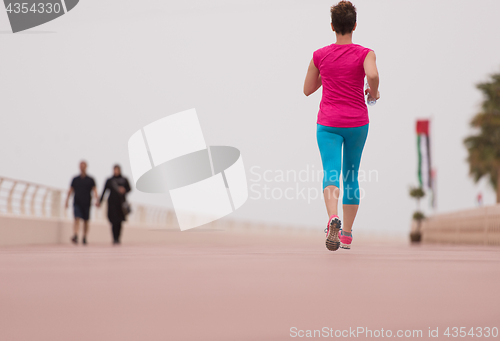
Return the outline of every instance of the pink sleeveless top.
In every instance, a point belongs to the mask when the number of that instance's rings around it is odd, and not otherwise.
[[[317,50],[313,54],[313,61],[320,73],[322,80],[322,97],[318,114],[317,123],[325,126],[336,127],[357,127],[365,125],[369,123],[368,112],[365,101],[364,90],[364,80],[365,74],[363,64],[367,54],[372,50],[356,44],[337,45],[333,44]]]

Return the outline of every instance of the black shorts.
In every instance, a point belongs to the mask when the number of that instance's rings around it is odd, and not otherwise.
[[[85,221],[89,221],[90,206],[84,206],[74,205],[74,217],[76,218],[80,218]]]

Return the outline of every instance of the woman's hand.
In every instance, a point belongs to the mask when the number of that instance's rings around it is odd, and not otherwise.
[[[121,186],[120,187],[119,185],[118,190],[120,194],[125,194],[126,192],[126,191],[125,187]]]
[[[378,90],[377,93],[375,96],[371,93],[370,88],[367,88],[365,91],[365,95],[368,95],[368,100],[375,99],[373,100],[378,100],[380,97],[380,93]]]

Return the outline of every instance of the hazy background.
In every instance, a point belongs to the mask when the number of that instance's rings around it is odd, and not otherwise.
[[[233,145],[241,150],[250,185],[284,189],[297,186],[319,193],[322,184],[319,178],[305,182],[257,182],[255,173],[287,171],[322,170],[315,134],[320,92],[306,98],[302,92],[303,80],[313,51],[336,41],[330,27],[329,11],[332,1],[252,1],[220,0],[214,1],[82,0],[76,8],[59,19],[23,33],[12,34],[4,8],[0,9],[0,175],[65,188],[76,173],[79,160],[86,159],[100,191],[115,162],[122,164],[124,174],[131,179],[127,148],[128,138],[141,127],[164,116],[195,107],[208,145]],[[354,42],[372,48],[377,54],[381,83],[381,99],[370,111],[370,130],[361,166],[364,171],[376,171],[379,177],[360,184],[366,193],[354,228],[359,231],[384,230],[393,233],[407,233],[415,203],[408,197],[408,186],[417,184],[415,119],[431,117],[432,162],[437,170],[437,212],[473,207],[477,193],[482,190],[486,204],[493,204],[496,198],[485,181],[476,186],[469,177],[463,138],[471,132],[467,123],[480,107],[481,95],[474,85],[487,79],[488,74],[500,71],[500,27],[497,22],[500,5],[498,1],[437,1],[357,0],[358,27],[354,34]],[[259,199],[252,190],[250,199],[231,218],[324,228],[327,218],[321,197],[316,195],[314,200]],[[136,190],[129,196],[132,201],[171,207],[168,195],[143,194]]]

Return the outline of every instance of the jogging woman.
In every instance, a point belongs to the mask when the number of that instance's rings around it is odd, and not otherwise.
[[[336,35],[336,43],[324,47],[314,52],[309,66],[304,84],[304,93],[307,97],[323,86],[322,96],[317,121],[317,139],[324,171],[323,192],[327,211],[329,218],[326,231],[326,247],[334,252],[340,247],[348,250],[352,241],[352,227],[358,210],[360,195],[358,180],[358,174],[363,149],[368,132],[369,120],[364,95],[368,95],[368,100],[376,100],[381,97],[378,91],[379,79],[375,54],[372,50],[352,43],[352,34],[356,27],[356,7],[349,1],[341,1],[336,5],[331,7],[331,26]],[[343,227],[337,214],[340,182],[341,178],[343,182],[343,212],[344,216]],[[369,88],[363,92],[365,74]]]

